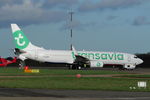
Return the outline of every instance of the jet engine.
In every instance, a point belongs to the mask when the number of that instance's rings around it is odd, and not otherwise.
[[[94,61],[90,61],[90,67],[103,67],[104,64],[102,63],[104,62]]]
[[[128,69],[135,69],[136,66],[131,64],[127,64],[123,66],[123,68]]]

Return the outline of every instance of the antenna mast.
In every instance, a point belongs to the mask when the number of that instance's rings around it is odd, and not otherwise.
[[[71,41],[70,50],[72,50],[72,45],[73,39],[72,41],[73,37],[73,33],[72,28],[73,28],[72,26],[73,16],[74,12],[72,11],[69,12],[70,16],[70,33]]]

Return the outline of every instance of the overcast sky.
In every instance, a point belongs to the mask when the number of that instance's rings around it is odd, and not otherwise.
[[[69,20],[70,16],[68,13],[72,10],[74,12],[73,17],[73,21],[71,25],[73,28],[73,44],[77,50],[81,50],[104,51],[115,51],[131,53],[145,53],[150,52],[150,44],[149,46],[150,40],[150,0],[0,0],[0,32],[1,36],[0,43],[1,47],[0,54],[3,57],[10,56],[14,56],[12,50],[15,46],[14,44],[10,26],[10,23],[14,23],[18,24],[23,31],[27,36],[32,43],[38,46],[43,47],[47,49],[59,49],[68,50],[70,45],[70,34],[69,27],[70,29],[70,24]]]

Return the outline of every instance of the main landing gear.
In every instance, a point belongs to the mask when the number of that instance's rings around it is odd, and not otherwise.
[[[75,69],[80,70],[83,68],[81,66],[77,64],[72,64],[74,65],[69,65],[69,69],[77,70]]]
[[[25,61],[20,60],[19,63],[19,69],[24,69],[25,65]]]

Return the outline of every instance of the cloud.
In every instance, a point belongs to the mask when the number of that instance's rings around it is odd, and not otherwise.
[[[118,17],[116,16],[110,15],[109,17],[108,15],[106,19],[110,21],[116,19]]]
[[[43,0],[44,2],[43,3],[43,7],[50,8],[54,8],[52,7],[56,8],[55,7],[65,8],[69,8],[74,5],[78,3],[78,0]]]
[[[38,0],[40,1],[34,0],[4,0],[0,1],[0,23],[0,28],[7,27],[9,27],[10,23],[17,23],[21,25],[41,24],[44,23],[58,23],[66,20],[67,15],[66,10],[64,11],[60,9],[46,8],[45,6],[49,7],[47,6],[55,7],[60,5],[64,5],[66,6],[73,3],[73,1],[75,2],[75,0],[43,0]],[[63,2],[63,4],[59,4],[62,2]]]
[[[95,22],[91,22],[83,23],[81,21],[75,20],[73,22],[69,24],[68,22],[68,24],[64,24],[61,28],[62,30],[71,29],[72,28],[74,30],[83,30],[91,26],[95,26],[97,24]]]
[[[132,24],[136,26],[145,25],[150,25],[150,21],[144,16],[139,16],[136,18],[135,19]]]
[[[99,10],[112,9],[112,10],[122,8],[131,7],[137,5],[139,5],[147,1],[150,1],[150,0],[102,0],[99,2],[95,3],[90,0],[89,2],[89,0],[85,0],[82,4],[79,9],[79,11],[86,12]]]
[[[9,5],[8,4],[10,5],[15,4],[21,4],[22,2],[22,0],[0,0],[0,7],[5,5]]]
[[[16,4],[21,4],[25,1],[30,1],[34,3],[35,3],[39,2],[42,3],[42,7],[45,8],[47,8],[60,7],[58,6],[63,7],[65,8],[70,7],[78,3],[78,0],[0,0],[0,7],[4,5],[9,5],[7,4],[11,5]]]

